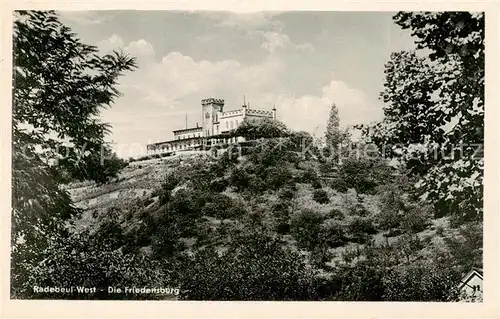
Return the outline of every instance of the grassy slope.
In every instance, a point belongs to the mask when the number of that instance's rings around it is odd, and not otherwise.
[[[99,186],[90,182],[85,182],[70,184],[68,189],[75,203],[85,211],[77,224],[77,231],[87,229],[91,231],[99,227],[101,216],[114,207],[122,211],[129,209],[132,205],[152,206],[158,199],[151,193],[162,184],[166,173],[190,161],[192,157],[175,156],[167,158],[133,162],[120,173],[117,179],[107,184]],[[293,201],[294,212],[307,209],[321,213],[325,217],[334,208],[342,212],[345,217],[340,223],[347,226],[353,216],[350,208],[356,200],[356,194],[352,189],[346,193],[340,193],[326,186],[322,188],[329,194],[330,202],[326,204],[320,204],[312,199],[313,189],[310,184],[298,184],[297,194]],[[446,217],[438,219],[433,219],[431,224],[423,231],[417,234],[426,244],[427,248],[438,248],[443,246],[443,236],[452,230]],[[378,211],[378,195],[358,195],[368,214],[366,217],[374,220]],[[279,201],[275,193],[271,192],[263,195],[252,203],[246,203],[261,211],[268,211],[272,204]],[[343,253],[355,250],[362,245],[355,243],[349,242],[342,246],[330,249],[333,257],[330,264],[334,264],[340,261]],[[386,236],[388,232],[379,232],[372,236],[376,243],[396,242],[400,236]],[[206,220],[216,228],[222,223],[232,223],[229,220],[221,221],[216,218],[207,216]],[[132,223],[140,222],[140,215],[133,218],[122,218],[129,224],[124,228],[133,227]],[[233,198],[242,197],[233,190],[229,189],[223,193]],[[266,213],[263,218],[263,224],[272,223],[272,213]],[[291,245],[295,246],[295,242],[291,235],[285,235]],[[438,233],[437,228],[443,228],[444,232]],[[424,249],[421,253],[425,254],[431,250]],[[232,221],[233,224],[239,225],[239,221]],[[188,237],[185,242],[193,242]]]

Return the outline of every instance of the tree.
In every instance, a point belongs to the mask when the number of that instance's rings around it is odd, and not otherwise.
[[[338,110],[335,104],[332,104],[327,125],[326,134],[325,134],[327,145],[330,147],[336,147],[342,142],[343,138],[342,133],[339,128],[340,122],[339,116],[338,114]]]
[[[12,290],[15,295],[16,283],[26,279],[27,263],[36,263],[49,235],[64,231],[62,219],[66,219],[78,212],[73,206],[67,193],[60,188],[61,176],[70,176],[82,179],[94,179],[116,174],[116,170],[105,166],[103,155],[110,150],[104,139],[110,128],[108,124],[100,122],[99,115],[102,108],[109,106],[120,95],[116,87],[118,77],[136,67],[135,59],[118,52],[102,56],[98,55],[96,46],[84,45],[71,30],[60,22],[56,13],[52,11],[19,11],[15,13],[13,44],[12,171],[13,194],[12,205]]]
[[[290,133],[288,128],[281,122],[276,120],[266,118],[256,123],[245,120],[241,124],[233,133],[235,136],[239,136],[243,137],[248,140],[253,140],[261,138],[272,138],[287,137]]]
[[[483,176],[484,112],[484,14],[465,12],[401,12],[394,16],[394,21],[404,29],[411,29],[418,49],[425,49],[428,54],[419,56],[414,52],[403,52],[393,53],[385,68],[386,80],[381,97],[386,104],[384,111],[385,118],[380,122],[363,128],[363,132],[388,156],[399,159],[404,162],[412,174],[419,177],[417,189],[422,198],[434,200],[438,209],[443,213],[452,212],[463,219],[473,220],[482,219]]]
[[[76,233],[65,238],[57,237],[50,241],[44,251],[45,258],[39,263],[29,264],[30,275],[19,286],[23,293],[21,298],[32,299],[164,299],[172,296],[156,294],[138,294],[108,293],[108,287],[140,287],[149,286],[160,287],[169,285],[174,288],[171,279],[172,265],[165,260],[157,261],[143,254],[125,253],[121,249],[117,249],[108,236],[94,236],[87,233]],[[97,288],[95,293],[81,294],[74,288],[73,292],[61,293],[42,293],[33,291],[33,286],[44,287],[60,287],[67,288],[81,286]]]

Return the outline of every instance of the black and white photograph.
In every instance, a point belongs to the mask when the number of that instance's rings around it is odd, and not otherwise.
[[[16,10],[12,12],[12,83],[10,269],[10,300],[293,301],[343,301],[483,303],[484,251],[483,252],[485,104],[485,11],[265,11],[245,12],[198,10]]]

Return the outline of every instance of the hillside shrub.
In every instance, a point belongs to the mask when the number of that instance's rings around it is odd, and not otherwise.
[[[226,249],[222,250],[208,247],[197,251],[193,257],[189,259],[184,270],[181,274],[181,298],[191,300],[309,300],[314,299],[314,289],[312,285],[314,273],[307,268],[301,255],[289,249],[285,243],[271,236],[253,230],[247,234],[243,234],[235,237]]]
[[[169,201],[171,197],[171,193],[174,188],[177,187],[180,182],[181,182],[181,178],[179,174],[175,174],[174,172],[168,172],[165,177],[165,179],[161,187],[162,190],[159,195],[159,199],[161,204],[164,204]]]
[[[455,262],[463,272],[469,271],[473,267],[483,268],[483,224],[480,222],[470,222],[457,229],[458,234],[454,235],[450,234],[445,236],[444,238],[448,254]]]
[[[233,218],[238,217],[245,213],[244,208],[241,203],[237,201],[232,199],[225,194],[211,194],[211,195],[207,197],[207,201],[205,205],[201,208],[201,215],[215,217],[222,219],[229,219]]]
[[[296,177],[296,182],[301,183],[306,183],[317,186],[318,184],[321,185],[321,183],[318,174],[311,168],[308,169],[304,171]]]
[[[350,239],[356,242],[365,242],[369,236],[376,233],[376,229],[371,220],[367,219],[368,218],[354,217],[348,225],[348,232]]]
[[[229,183],[225,178],[220,177],[213,179],[210,183],[210,190],[216,192],[223,192],[229,185]]]
[[[265,181],[267,189],[276,190],[289,183],[292,181],[293,176],[290,170],[286,167],[280,166],[275,167],[269,167],[266,171],[266,176]]]
[[[354,188],[358,193],[365,194],[371,194],[375,193],[376,187],[380,185],[383,185],[391,181],[392,175],[392,169],[380,160],[357,157],[349,157],[343,161],[339,168],[337,175],[340,180],[338,186],[350,188]]]
[[[431,217],[432,215],[430,207],[423,205],[413,204],[405,211],[402,217],[401,221],[401,225],[403,229],[410,232],[417,233],[423,231],[430,223]]]
[[[384,209],[379,212],[376,216],[376,221],[379,228],[379,229],[383,230],[387,230],[392,231],[390,230],[398,229],[400,226],[403,215],[404,214],[400,211],[387,209]]]
[[[420,261],[410,264],[402,264],[387,266],[381,261],[378,253],[369,253],[377,257],[365,259],[352,265],[341,265],[335,269],[334,275],[322,285],[331,287],[329,300],[346,301],[423,301],[458,301],[459,296],[458,285],[460,281],[460,277],[456,271],[446,265],[441,265],[433,261]],[[381,248],[370,246],[373,251]]]
[[[250,179],[252,178],[249,172],[248,172],[243,168],[238,167],[234,167],[231,171],[229,179],[229,184],[234,187],[239,191],[242,191],[248,188],[250,183]]]
[[[291,228],[289,223],[287,222],[282,222],[278,223],[275,229],[278,234],[282,235],[286,235],[290,233]]]
[[[273,203],[271,210],[274,216],[278,218],[282,218],[283,217],[287,218],[289,217],[290,209],[290,205],[288,202],[284,201],[280,201],[274,204]]]
[[[278,197],[282,200],[291,200],[295,197],[297,189],[296,185],[294,184],[288,184],[281,188],[278,194]]]
[[[383,300],[387,301],[458,301],[460,294],[458,287],[460,282],[460,275],[453,269],[425,261],[426,262],[419,262],[409,265],[399,265],[384,274],[382,281],[384,286]]]
[[[326,247],[333,248],[341,246],[346,243],[346,239],[343,225],[342,225],[337,222],[328,222],[322,224],[319,235],[319,242],[326,246]]]
[[[291,217],[291,234],[297,241],[298,246],[305,249],[312,249],[320,243],[319,234],[321,229],[321,225],[324,219],[320,213],[313,211],[309,210],[305,210],[300,212],[296,215]]]
[[[313,192],[313,199],[317,202],[321,204],[324,204],[329,203],[330,200],[326,191],[322,189],[318,189]]]
[[[53,238],[43,253],[45,257],[42,262],[30,268],[31,276],[23,283],[24,293],[16,297],[26,299],[96,299],[100,300],[113,299],[165,299],[165,296],[151,294],[147,295],[135,294],[108,294],[108,287],[134,287],[172,285],[168,270],[172,268],[167,266],[166,261],[158,262],[138,253],[125,254],[104,238],[97,238],[87,233],[81,233]],[[46,287],[72,287],[81,286],[97,288],[96,293],[81,294],[76,292],[70,293],[33,293],[33,286]]]
[[[336,208],[332,208],[328,214],[327,213],[327,218],[330,219],[343,220],[345,217],[343,212]]]
[[[338,192],[343,193],[347,192],[349,188],[347,184],[342,178],[336,177],[334,178],[328,179],[327,184],[329,187],[337,191]]]

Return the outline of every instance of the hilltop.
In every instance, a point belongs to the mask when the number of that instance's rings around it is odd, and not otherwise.
[[[256,289],[272,278],[275,286],[289,285],[291,280],[297,281],[290,287],[303,292],[296,294],[285,293],[285,298],[359,300],[402,300],[408,298],[440,299],[448,298],[461,273],[482,260],[477,228],[469,228],[447,216],[434,216],[433,206],[410,196],[411,180],[399,170],[391,167],[382,159],[348,158],[340,165],[300,153],[291,139],[270,138],[260,141],[237,156],[227,152],[215,158],[207,154],[171,156],[129,163],[114,180],[100,186],[92,182],[71,183],[68,189],[75,204],[84,211],[74,225],[75,233],[99,234],[126,254],[134,254],[162,262],[169,261],[169,267],[183,270],[169,278],[182,286],[181,298],[196,299],[240,299],[265,298]],[[368,286],[366,270],[382,288],[368,292]],[[408,284],[408,280],[424,281],[421,287],[392,287]],[[225,292],[220,291],[217,285],[234,287]],[[240,291],[233,285],[249,286],[247,291]],[[260,272],[248,271],[253,267],[262,268]],[[284,254],[278,261],[270,256]],[[219,264],[217,272],[213,268],[212,263]]]

